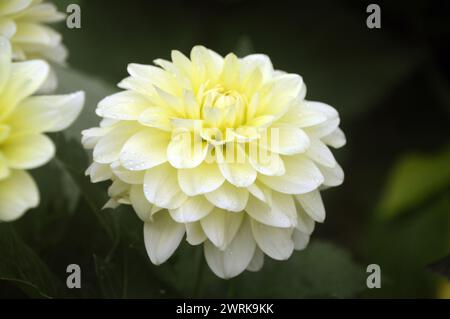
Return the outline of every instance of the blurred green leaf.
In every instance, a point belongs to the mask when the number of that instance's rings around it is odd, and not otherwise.
[[[433,155],[408,155],[401,159],[393,170],[390,176],[378,209],[378,215],[385,218],[389,218],[394,217],[421,203],[432,196],[443,191],[447,191],[450,186],[450,149],[448,146],[444,151]]]
[[[48,298],[58,296],[62,296],[61,284],[46,265],[16,234],[11,225],[2,223],[0,226],[0,280],[10,281],[17,284],[21,289],[31,297],[39,297]]]

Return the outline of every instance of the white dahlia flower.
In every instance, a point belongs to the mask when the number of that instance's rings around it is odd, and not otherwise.
[[[107,208],[129,203],[144,222],[144,239],[148,255],[154,264],[161,264],[173,254],[185,234],[188,242],[193,245],[203,244],[207,263],[216,275],[223,278],[234,277],[246,269],[256,271],[262,267],[264,254],[278,260],[288,259],[295,249],[304,249],[316,223],[324,221],[325,211],[318,188],[339,185],[343,180],[343,172],[327,146],[340,147],[345,144],[344,134],[338,127],[340,121],[337,111],[329,105],[304,100],[306,89],[301,76],[274,70],[269,58],[264,55],[250,55],[240,59],[231,53],[224,57],[201,46],[192,48],[190,59],[177,51],[172,51],[172,61],[157,59],[156,66],[133,64],[128,65],[129,77],[118,84],[124,91],[107,97],[100,102],[96,111],[103,119],[100,126],[83,132],[83,142],[86,148],[92,148],[94,161],[87,171],[93,182],[112,180]]]
[[[67,50],[62,44],[62,39],[60,34],[47,26],[46,24],[60,21],[65,18],[65,14],[58,12],[55,6],[50,3],[45,3],[41,0],[0,0],[0,35],[9,39],[12,45],[14,60],[23,60],[37,58],[42,58],[59,63],[63,63],[67,56]]]
[[[39,201],[39,194],[35,183],[30,175],[25,170],[35,168],[44,164],[53,157],[55,148],[51,140],[42,133],[47,132],[56,132],[64,129],[72,123],[78,115],[84,102],[84,96],[82,92],[66,95],[42,96],[32,96],[43,84],[49,73],[49,65],[43,60],[34,60],[15,63],[11,62],[11,47],[8,40],[0,37],[0,221],[12,221],[22,216],[25,211],[38,205]]]

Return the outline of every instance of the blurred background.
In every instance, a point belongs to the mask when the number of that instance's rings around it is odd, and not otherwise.
[[[154,1],[59,0],[54,2],[63,12],[70,2],[81,5],[81,29],[67,29],[64,24],[57,26],[70,53],[67,68],[57,68],[62,93],[83,89],[87,92],[87,104],[78,122],[66,133],[52,136],[58,146],[58,155],[49,165],[33,172],[40,185],[43,203],[14,224],[0,225],[0,250],[5,257],[0,266],[0,297],[81,297],[142,298],[193,297],[301,298],[314,297],[337,298],[450,298],[449,267],[450,237],[450,1],[375,1],[381,8],[381,29],[369,29],[366,25],[368,1],[258,1],[254,0]],[[252,53],[263,53],[270,56],[275,68],[302,75],[308,88],[307,99],[323,101],[340,111],[342,127],[349,141],[345,147],[334,152],[346,174],[344,185],[323,192],[327,215],[326,223],[318,225],[306,250],[294,253],[288,261],[276,262],[266,257],[263,269],[256,273],[247,272],[226,282],[214,276],[205,264],[201,248],[185,245],[165,264],[156,268],[150,263],[143,247],[142,224],[129,208],[101,211],[107,185],[91,185],[83,173],[89,161],[80,144],[80,130],[98,124],[94,110],[100,98],[119,90],[115,85],[126,76],[126,64],[133,62],[149,64],[156,58],[170,59],[170,50],[177,49],[187,54],[195,44],[202,44],[224,55],[232,50],[240,56]],[[82,268],[82,289],[66,289],[66,266],[73,263]],[[377,263],[381,268],[381,289],[368,289],[366,266]]]

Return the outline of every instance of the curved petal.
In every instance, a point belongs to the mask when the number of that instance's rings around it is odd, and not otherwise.
[[[202,228],[201,224],[197,221],[198,222],[187,223],[185,224],[186,228],[186,239],[190,245],[198,245],[204,242],[207,238],[207,237]]]
[[[243,272],[248,266],[253,257],[256,246],[251,231],[248,220],[245,220],[242,224],[234,239],[225,250],[221,250],[216,247],[209,241],[205,242],[204,251],[206,260],[210,268],[218,277],[226,279],[234,277]]]
[[[339,148],[345,145],[346,143],[346,139],[345,135],[341,129],[340,128],[336,128],[332,133],[323,137],[322,140],[324,143],[334,148]]]
[[[94,161],[103,164],[109,164],[113,162],[118,160],[122,149],[126,141],[137,131],[139,127],[131,123],[121,123],[116,126],[109,131],[105,135],[100,138],[94,148],[93,155]]]
[[[179,207],[170,211],[171,217],[176,221],[180,223],[188,223],[197,221],[201,219],[210,213],[213,209],[214,205],[212,204],[202,196],[197,196],[195,197],[190,197]]]
[[[192,132],[184,132],[178,134],[172,138],[167,148],[167,157],[172,166],[176,168],[181,169],[193,168],[201,164],[205,158],[207,154],[208,149],[207,144],[201,138],[201,137],[191,133]]]
[[[301,205],[309,216],[318,222],[323,222],[325,219],[325,210],[323,202],[319,190],[315,190],[308,193],[296,195],[297,200],[299,201]]]
[[[249,193],[247,189],[243,188],[238,188],[231,184],[226,181],[224,184],[214,191],[205,194],[205,196],[211,203],[220,208],[234,212],[238,212],[244,210],[247,204]]]
[[[210,241],[218,248],[222,250],[226,249],[228,245],[233,239],[237,232],[243,220],[244,213],[235,213],[229,212],[216,208],[211,212],[204,218],[200,220],[201,225],[203,230],[207,236]]]
[[[260,271],[264,264],[264,254],[257,246],[256,248],[253,257],[249,264],[247,268],[248,272],[249,271],[255,272]]]
[[[292,195],[288,195],[276,192],[272,193],[272,200],[270,206],[254,197],[251,196],[245,211],[254,219],[261,223],[274,227],[286,228],[295,227],[297,224],[297,213],[294,201]]]
[[[280,228],[267,226],[256,221],[252,219],[251,223],[253,235],[260,249],[266,254],[272,258],[278,260],[284,260],[288,259],[291,255],[294,248],[294,244],[292,238],[292,229]]]
[[[224,154],[222,150],[222,146],[218,146],[215,148],[216,152],[216,156],[219,166],[221,172],[227,181],[234,185],[238,187],[246,187],[252,184],[255,180],[257,176],[257,172],[255,170],[250,164],[248,160],[244,150],[238,145],[236,147],[231,143]],[[236,152],[228,152],[229,148],[234,148]]]
[[[166,163],[152,168],[147,171],[144,178],[144,193],[149,202],[161,207],[169,209],[174,209],[179,207],[187,200],[187,196],[183,193],[178,185],[177,180],[176,170]]]
[[[258,176],[258,180],[275,190],[282,193],[293,194],[298,194],[310,192],[320,186],[324,179],[320,171],[312,161],[303,156],[288,156],[283,158],[286,170],[285,174],[281,176],[268,176],[262,175]]]
[[[29,209],[37,207],[39,200],[39,194],[38,189],[33,179],[27,172],[23,171],[12,170],[10,176],[6,179],[0,181],[0,221],[13,221],[20,217]]]
[[[318,166],[319,169],[324,178],[323,185],[332,187],[334,186],[338,186],[342,184],[344,180],[344,172],[340,165],[336,163],[335,167],[331,168],[319,165]]]
[[[323,166],[329,167],[333,167],[336,165],[336,161],[332,153],[329,149],[323,142],[318,139],[312,139],[311,144],[306,153],[306,154],[309,158],[322,165]]]
[[[133,185],[130,190],[130,201],[133,208],[140,219],[145,222],[149,222],[152,221],[152,217],[156,212],[160,211],[160,208],[148,202],[148,201],[145,197],[143,190],[143,185]]]
[[[8,138],[2,146],[2,151],[8,162],[9,167],[17,169],[30,169],[38,167],[48,162],[54,155],[55,151],[55,147],[52,141],[47,136],[40,134],[26,134],[24,135],[20,135]]]
[[[161,130],[149,128],[145,128],[134,135],[124,144],[120,154],[120,162],[126,169],[133,170],[143,170],[151,168],[166,162],[167,160],[167,146],[170,140],[170,134]]]
[[[121,120],[137,120],[144,111],[151,105],[149,100],[148,100],[142,95],[136,92],[126,90],[109,96],[108,96],[99,102],[96,114],[102,117]]]
[[[295,250],[302,250],[306,248],[309,242],[310,236],[307,234],[302,232],[297,229],[295,229],[293,233],[293,237],[294,247]]]
[[[172,255],[179,245],[185,233],[185,228],[183,224],[179,224],[172,220],[168,212],[163,211],[155,215],[152,222],[146,222],[144,225],[144,241],[147,253],[152,263],[158,265],[166,261]]]
[[[194,168],[188,169],[178,169],[178,182],[183,192],[190,196],[194,196],[214,191],[218,188],[224,183],[225,179],[221,173],[217,164],[213,163],[209,164],[209,163],[204,162],[198,166]]]
[[[85,98],[84,92],[80,91],[72,94],[48,96],[32,96],[23,101],[16,109],[9,119],[9,122],[15,131],[26,132],[55,132],[63,130],[72,124],[81,112]]]

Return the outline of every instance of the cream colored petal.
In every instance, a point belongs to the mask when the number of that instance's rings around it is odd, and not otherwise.
[[[207,238],[206,234],[204,233],[201,225],[200,222],[194,222],[192,223],[187,223],[185,224],[186,228],[186,239],[190,245],[198,245],[204,242]]]
[[[161,209],[148,202],[144,194],[143,189],[143,185],[133,185],[130,190],[130,201],[133,208],[136,213],[141,220],[145,222],[149,222],[152,221],[152,216],[157,212]]]
[[[269,226],[285,228],[295,227],[297,224],[297,213],[294,201],[292,195],[288,195],[276,192],[273,192],[271,198],[271,204],[269,205],[261,201],[254,197],[250,197],[245,211],[254,219],[261,223],[265,224]]]
[[[51,140],[47,136],[40,134],[27,134],[8,138],[2,146],[2,151],[8,162],[8,166],[15,169],[30,169],[39,167],[48,162],[54,155],[55,151],[55,147]]]
[[[272,152],[268,150],[263,147],[259,147],[257,142],[251,142],[248,155],[249,162],[255,170],[259,173],[270,176],[279,175],[285,174],[285,169],[284,164],[279,154]]]
[[[190,169],[182,169],[178,170],[178,182],[183,192],[190,196],[193,196],[203,194],[214,191],[218,188],[224,183],[225,179],[221,173],[216,163],[209,164],[209,163],[204,162],[197,167]]]
[[[11,72],[8,82],[6,84],[0,97],[0,104],[5,104],[4,108],[0,112],[0,119],[7,116],[17,105],[20,102],[25,98],[34,93],[40,88],[48,76],[49,72],[49,67],[46,62],[38,60],[14,63],[12,63]]]
[[[195,197],[190,197],[179,207],[175,209],[170,210],[170,214],[172,218],[176,221],[180,223],[188,223],[197,221],[203,218],[209,214],[213,209],[215,205],[212,204],[202,196],[197,196]]]
[[[343,170],[340,165],[336,163],[335,167],[331,168],[319,165],[318,166],[319,169],[324,177],[323,185],[332,187],[334,186],[338,186],[342,184],[344,180],[344,174]]]
[[[57,132],[65,129],[73,123],[80,113],[84,104],[85,96],[84,92],[79,92],[66,95],[42,96],[35,96],[25,99],[16,109],[9,119],[9,122],[15,131],[26,132]]]
[[[259,248],[266,254],[272,258],[278,260],[285,260],[289,258],[293,252],[294,246],[293,240],[291,239],[292,235],[292,229],[272,227],[262,224],[252,219],[251,223],[253,235]]]
[[[123,124],[119,124],[108,132],[106,135],[100,138],[94,149],[93,154],[94,161],[104,164],[108,164],[118,160],[122,149],[124,145],[138,129],[139,127],[131,123],[127,123]]]
[[[309,192],[315,189],[321,185],[324,179],[320,171],[312,161],[303,156],[287,156],[282,158],[284,162],[286,170],[285,175],[279,176],[269,176],[259,175],[258,180],[278,192],[290,194],[300,194]]]
[[[323,137],[322,140],[324,143],[334,148],[339,148],[345,145],[346,143],[346,139],[345,135],[341,129],[337,128],[331,133],[330,134]]]
[[[181,132],[183,133],[176,134],[171,140],[167,148],[167,158],[173,167],[180,169],[186,169],[193,168],[201,164],[207,155],[208,147],[207,143],[203,142],[202,138],[190,132]]]
[[[254,255],[254,252],[256,248],[255,242],[252,236],[250,227],[248,222],[246,219],[242,224],[234,239],[225,250],[222,251],[214,246],[210,241],[205,242],[204,251],[206,260],[211,270],[218,276],[225,279],[231,278],[236,276],[243,272],[248,266]]]
[[[162,264],[164,262],[172,255],[179,245],[185,233],[185,229],[184,224],[179,224],[172,220],[168,212],[162,211],[155,215],[153,222],[146,222],[144,225],[144,241],[147,253],[152,263],[156,265]]]
[[[9,81],[11,69],[11,59],[12,51],[11,46],[8,40],[3,37],[0,36],[0,71],[1,69],[0,76],[0,94],[2,94],[4,88],[8,81]]]
[[[141,130],[130,138],[124,145],[120,153],[120,161],[123,166],[124,167],[130,170],[143,170],[151,168],[161,164],[167,162],[167,146],[170,140],[170,134],[161,130],[149,128],[141,129]]]
[[[298,201],[296,201],[297,215],[297,224],[296,228],[300,231],[306,234],[310,235],[313,233],[315,226],[315,222],[306,212]]]
[[[317,222],[323,222],[325,219],[325,210],[323,202],[319,190],[315,190],[308,193],[297,195],[295,196],[305,210],[307,214]]]
[[[85,173],[90,176],[91,183],[95,183],[105,181],[112,178],[112,171],[109,165],[105,164],[100,164],[93,162],[88,168]]]
[[[123,167],[117,162],[116,162],[112,164],[111,163],[111,167],[115,176],[116,176],[121,180],[126,183],[131,184],[138,184],[142,185],[143,183],[144,178],[145,174],[145,171],[131,171]]]
[[[221,146],[216,146],[216,155],[220,170],[223,176],[232,184],[238,187],[246,187],[252,184],[255,180],[257,176],[255,169],[251,166],[245,153],[243,149],[238,145],[235,147],[232,143],[229,147],[227,143],[227,150],[234,147],[235,151],[234,154],[227,153],[228,151],[224,153]]]
[[[254,272],[261,270],[264,264],[264,254],[257,246],[254,253],[254,254],[246,270]]]
[[[2,0],[0,3],[0,11],[2,15],[8,15],[12,14],[17,13],[20,11],[29,7],[33,0]]]
[[[210,241],[218,248],[222,250],[226,249],[228,245],[234,238],[243,220],[244,213],[234,213],[226,211],[216,208],[200,221],[202,228],[205,233]]]
[[[309,158],[323,166],[329,167],[331,168],[335,166],[336,165],[336,161],[332,153],[328,147],[321,141],[318,139],[313,139],[311,140],[311,144],[310,146],[306,152],[306,154]]]
[[[247,189],[243,188],[239,188],[227,182],[225,182],[217,189],[209,193],[206,193],[205,196],[211,203],[220,208],[231,211],[235,212],[239,212],[245,209],[249,197],[249,193]]]
[[[37,186],[31,176],[26,171],[21,171],[13,170],[8,178],[0,181],[0,221],[13,221],[20,217],[29,209],[37,207],[39,200],[39,194]]]
[[[259,142],[260,146],[267,148],[273,152],[286,155],[290,155],[305,152],[310,146],[310,140],[307,134],[302,130],[298,128],[292,127],[271,127],[266,130]]]
[[[148,201],[160,207],[170,209],[174,209],[179,207],[187,200],[187,196],[183,193],[178,185],[176,170],[172,168],[169,164],[162,164],[147,170],[144,180],[144,193]]]
[[[293,237],[294,247],[295,250],[302,250],[306,248],[309,242],[310,237],[309,235],[302,232],[297,229],[295,229],[293,233]]]
[[[122,120],[137,120],[144,111],[151,105],[149,100],[142,95],[132,91],[124,91],[111,95],[105,98],[99,102],[96,114],[102,117],[115,119]]]

